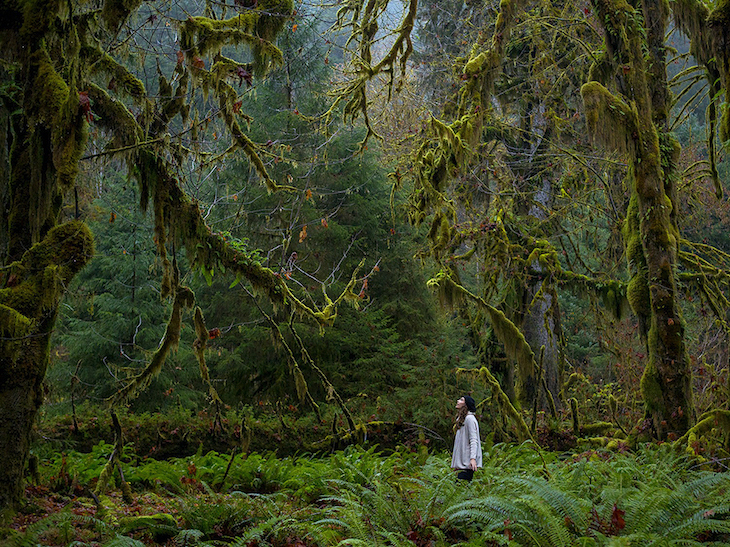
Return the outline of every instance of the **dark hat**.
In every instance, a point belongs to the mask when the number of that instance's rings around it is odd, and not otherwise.
[[[468,410],[472,412],[476,412],[476,405],[475,401],[471,396],[467,395],[466,394],[463,398],[466,406]]]

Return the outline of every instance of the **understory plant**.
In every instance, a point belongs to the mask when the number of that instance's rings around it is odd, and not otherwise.
[[[93,511],[94,502],[86,497],[83,484],[74,492],[42,493],[45,500],[64,499],[66,508],[6,534],[12,545],[183,545],[288,546],[389,545],[427,546],[466,545],[564,546],[639,545],[727,545],[730,540],[730,474],[712,470],[703,462],[668,446],[641,446],[634,452],[598,450],[560,454],[544,451],[530,441],[519,445],[485,445],[484,462],[471,484],[455,479],[446,453],[425,454],[403,450],[390,453],[353,447],[321,457],[278,458],[261,454],[233,457],[213,452],[167,461],[137,460],[127,456],[121,467],[134,492],[134,504],[125,504],[114,487],[99,500],[104,510]],[[68,452],[62,461],[68,471],[90,463],[89,456]],[[111,446],[98,445],[98,457]],[[63,464],[55,459],[46,463],[51,467]]]

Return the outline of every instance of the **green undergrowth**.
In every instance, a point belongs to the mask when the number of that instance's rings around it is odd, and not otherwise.
[[[189,457],[160,460],[138,457],[127,448],[121,459],[121,470],[132,488],[132,499],[125,502],[119,492],[120,475],[116,473],[108,491],[92,500],[96,477],[114,448],[102,442],[87,454],[72,451],[51,454],[40,462],[39,484],[28,489],[29,507],[3,533],[7,545],[66,545],[269,546],[406,545],[410,546],[479,545],[599,546],[604,545],[727,545],[730,540],[730,473],[716,471],[665,446],[644,446],[633,452],[590,451],[575,453],[544,452],[531,443],[516,445],[484,443],[484,465],[470,485],[456,480],[449,466],[449,454],[403,449],[388,453],[354,447],[325,456],[276,457],[272,454],[225,454],[201,451]]]
[[[163,413],[153,412],[134,413],[123,409],[117,411],[126,444],[139,456],[160,459],[188,456],[202,450],[229,453],[247,443],[247,451],[264,453],[271,452],[281,457],[320,450],[322,441],[336,429],[341,430],[348,428],[345,418],[335,405],[320,405],[321,415],[319,419],[313,412],[294,404],[262,403],[257,406],[238,409],[222,408],[219,416],[212,410],[196,410],[178,406]],[[75,415],[46,413],[39,421],[36,427],[35,451],[42,455],[44,451],[70,449],[80,452],[91,452],[101,439],[113,443],[114,435],[110,413],[102,407],[85,403],[77,406]],[[397,433],[387,428],[369,428],[368,438],[382,447],[395,448],[398,444],[417,445],[419,428],[414,425]],[[357,410],[357,422],[377,422],[383,419],[374,407],[370,412],[366,408]],[[444,449],[446,445],[441,435],[433,433],[429,443],[435,443]]]

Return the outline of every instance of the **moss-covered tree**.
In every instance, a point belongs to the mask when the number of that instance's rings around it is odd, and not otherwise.
[[[178,344],[184,311],[195,305],[194,293],[181,283],[177,267],[177,251],[184,249],[192,266],[205,274],[225,270],[248,283],[251,289],[274,303],[326,326],[333,321],[339,301],[352,294],[355,278],[334,301],[324,293],[321,308],[312,300],[307,305],[291,292],[280,275],[260,264],[256,254],[208,229],[197,203],[186,194],[187,157],[196,156],[196,163],[221,161],[227,154],[242,153],[269,191],[287,191],[270,176],[262,157],[272,156],[272,149],[249,138],[240,95],[283,58],[273,39],[292,16],[291,0],[207,2],[198,16],[179,11],[177,21],[169,3],[111,0],[96,3],[24,0],[10,0],[0,3],[0,50],[2,81],[0,89],[0,196],[4,219],[0,228],[0,334],[0,508],[11,511],[20,502],[32,423],[42,401],[42,383],[49,360],[49,336],[54,327],[59,302],[67,285],[93,254],[92,236],[74,209],[74,192],[81,158],[110,157],[124,161],[137,184],[141,207],[153,211],[155,244],[162,269],[161,295],[174,301],[166,332],[146,369],[119,393],[120,398],[136,394],[159,370],[169,352]],[[146,25],[174,29],[176,40],[167,40],[168,49],[145,69],[159,75],[153,94],[127,65],[129,49]],[[199,144],[206,128],[227,134],[230,142],[222,149],[202,150]],[[201,312],[194,313],[197,338],[194,348],[205,374],[204,351],[207,331]],[[238,52],[239,60],[226,57]]]
[[[714,127],[719,123],[719,141],[728,140],[728,3],[646,1],[642,3],[597,1],[592,9],[575,5],[570,13],[578,25],[580,17],[596,15],[582,26],[605,44],[602,52],[577,32],[568,41],[581,47],[595,60],[582,88],[583,106],[591,133],[612,153],[619,152],[629,159],[626,183],[632,194],[626,211],[617,208],[617,220],[624,215],[623,236],[632,280],[580,274],[556,252],[555,239],[536,237],[514,240],[514,222],[503,209],[480,228],[492,233],[482,243],[492,246],[491,258],[503,257],[502,267],[513,276],[517,264],[539,264],[539,270],[570,286],[591,291],[620,316],[627,298],[637,316],[649,348],[642,388],[650,432],[659,439],[685,432],[693,420],[691,377],[683,323],[679,308],[678,281],[683,267],[690,271],[681,280],[694,283],[723,323],[728,301],[722,291],[728,273],[695,254],[696,247],[680,248],[677,159],[680,149],[669,131],[672,102],[666,71],[668,16],[673,12],[678,28],[692,39],[692,54],[706,71],[710,96],[710,152],[708,173],[716,180]],[[491,304],[466,290],[452,259],[473,257],[477,250],[459,228],[461,210],[450,189],[473,168],[482,144],[500,140],[494,135],[504,128],[494,107],[495,89],[509,68],[510,56],[525,43],[514,40],[540,3],[502,0],[492,26],[474,39],[470,52],[457,66],[458,92],[446,102],[441,118],[432,118],[416,138],[409,164],[414,221],[431,221],[429,253],[443,267],[433,282],[447,299],[467,295],[489,313],[494,329],[508,353],[525,370],[535,369],[535,356],[516,326],[494,311]],[[399,25],[392,28],[398,37],[392,48],[375,57],[372,48],[386,9],[382,3],[353,2],[342,8],[339,19],[350,26],[359,54],[353,59],[351,77],[340,93],[350,99],[345,111],[354,116],[360,114],[369,122],[366,83],[382,77],[394,88],[405,69],[411,50],[409,38],[417,8],[415,1],[408,3]],[[589,160],[583,160],[585,181],[616,179],[597,172]],[[726,101],[722,117],[716,114],[724,93]],[[509,183],[519,188],[521,180],[509,173]],[[558,49],[558,40],[539,46]],[[398,182],[407,178],[402,172],[393,174]],[[561,24],[556,36],[568,33]],[[548,90],[540,90],[539,97],[548,97]],[[534,126],[522,127],[534,135]]]
[[[678,290],[681,236],[678,227],[679,206],[677,188],[681,175],[676,168],[681,146],[668,129],[673,103],[666,72],[667,52],[665,42],[671,7],[660,1],[642,3],[612,2],[595,2],[594,7],[605,32],[605,49],[594,65],[590,80],[582,89],[589,126],[597,141],[626,155],[628,162],[627,182],[631,195],[624,231],[628,259],[632,277],[628,287],[629,302],[642,323],[642,335],[647,339],[648,359],[642,380],[642,391],[647,414],[655,435],[660,438],[685,433],[694,420],[691,370],[686,348],[684,319],[681,314]],[[705,68],[712,96],[711,109],[715,107],[721,85],[729,92],[727,27],[728,3],[718,3],[713,10],[702,2],[674,3],[672,12],[678,25],[692,39],[692,51],[699,65]],[[730,115],[726,110],[721,121],[720,141],[727,141]],[[721,188],[712,162],[711,167],[719,193]],[[710,134],[710,147],[713,151],[715,135]],[[714,127],[714,115],[711,111],[710,122]]]

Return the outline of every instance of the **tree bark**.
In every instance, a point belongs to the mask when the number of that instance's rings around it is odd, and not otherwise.
[[[85,223],[72,221],[51,229],[44,239],[29,249],[20,260],[3,269],[2,287],[0,291],[0,417],[0,480],[0,514],[6,514],[16,509],[22,500],[25,468],[28,459],[32,427],[43,398],[43,380],[49,363],[50,337],[56,322],[58,306],[70,282],[93,255],[93,238]]]
[[[595,2],[597,13],[606,30],[606,56],[603,67],[594,74],[612,72],[605,82],[612,90],[592,82],[585,85],[582,90],[589,126],[599,140],[626,153],[629,161],[629,177],[632,193],[624,234],[632,277],[628,291],[629,302],[646,329],[648,359],[641,383],[647,418],[653,434],[660,439],[684,434],[691,425],[694,417],[691,385],[692,373],[686,349],[683,319],[680,314],[676,277],[679,231],[677,223],[676,164],[680,150],[679,143],[667,133],[667,118],[671,105],[666,72],[666,54],[664,46],[668,15],[667,6],[656,0],[648,0],[633,6],[619,1]]]

